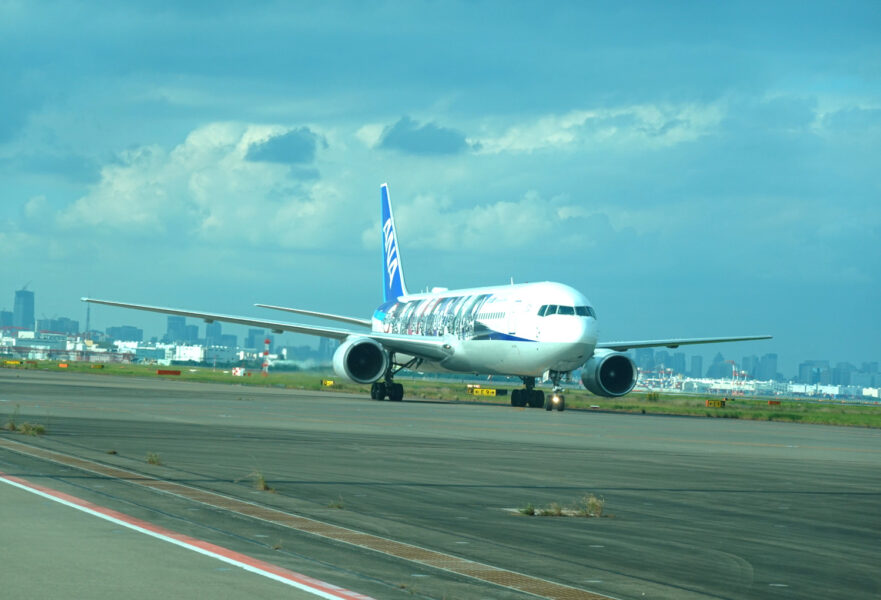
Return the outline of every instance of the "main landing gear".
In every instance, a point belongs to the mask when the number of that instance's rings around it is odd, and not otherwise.
[[[372,384],[370,394],[372,399],[381,401],[387,399],[394,402],[401,402],[404,396],[404,389],[402,384],[394,383],[393,378],[397,373],[404,369],[413,368],[420,364],[420,359],[414,359],[404,364],[395,364],[393,354],[389,361],[389,366],[385,373],[383,381],[377,381]]]
[[[375,400],[383,400],[387,398],[391,401],[400,401],[403,399],[404,391],[402,384],[393,383],[390,379],[387,381],[380,381],[374,382],[371,386],[371,398]]]
[[[545,395],[543,391],[535,389],[535,377],[521,377],[526,389],[516,389],[511,391],[511,405],[517,407],[522,407],[527,406],[535,408],[541,408],[545,403]]]

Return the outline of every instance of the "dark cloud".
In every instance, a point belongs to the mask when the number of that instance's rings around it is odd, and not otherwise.
[[[808,130],[816,116],[816,100],[812,98],[804,98],[789,96],[782,96],[773,99],[756,101],[751,99],[744,99],[732,102],[729,108],[728,117],[722,125],[729,131],[752,136],[772,134],[782,132],[804,132]]]
[[[864,133],[868,130],[873,129],[877,129],[881,124],[881,109],[871,109],[851,108],[834,112],[829,114],[824,117],[824,125],[829,128],[834,130],[846,132]]]
[[[250,146],[246,158],[251,161],[271,162],[285,164],[308,164],[314,160],[316,149],[319,143],[327,147],[324,139],[313,132],[307,127],[302,127],[271,138],[261,143]]]
[[[89,184],[97,182],[100,178],[100,165],[92,158],[76,154],[32,153],[6,159],[0,159],[0,172],[15,173],[25,173],[56,176],[68,181],[81,184]]]
[[[399,121],[385,129],[380,140],[379,147],[419,155],[433,155],[456,154],[468,148],[464,134],[454,129],[442,127],[430,122],[420,126],[408,116],[403,116]]]
[[[0,80],[0,89],[4,90],[0,97],[0,143],[6,142],[15,139],[25,125],[30,114],[38,109],[43,105],[44,99],[29,83],[25,78],[2,76]],[[0,62],[0,70],[2,70],[2,62]]]

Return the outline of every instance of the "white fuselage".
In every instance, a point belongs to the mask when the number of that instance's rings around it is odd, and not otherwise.
[[[569,372],[582,366],[593,354],[598,335],[596,314],[586,297],[575,289],[559,283],[543,282],[537,283],[441,291],[403,296],[378,308],[372,318],[372,329],[376,332],[442,339],[452,350],[450,357],[441,361],[425,361],[416,369],[422,371],[434,370],[529,376],[540,376],[548,371]]]

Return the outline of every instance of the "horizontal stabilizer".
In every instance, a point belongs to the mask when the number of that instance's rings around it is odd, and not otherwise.
[[[314,311],[263,304],[255,304],[255,306],[269,309],[282,311],[309,316],[338,321],[345,323],[366,327],[371,327],[372,324],[370,320]]]
[[[728,337],[706,338],[680,338],[656,340],[628,341],[619,341],[598,343],[596,349],[610,349],[621,352],[631,349],[639,348],[660,347],[676,348],[682,345],[689,345],[732,342],[758,340],[771,339],[771,335],[762,335],[758,336]]]

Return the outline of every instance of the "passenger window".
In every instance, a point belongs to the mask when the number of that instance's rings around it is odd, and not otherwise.
[[[575,313],[574,307],[570,306],[559,306],[558,309],[558,314],[567,315],[574,315]]]

